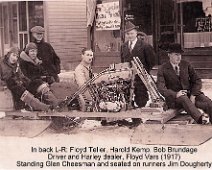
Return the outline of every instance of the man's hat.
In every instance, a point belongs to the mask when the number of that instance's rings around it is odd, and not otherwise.
[[[43,27],[39,26],[33,26],[35,27],[31,28],[31,32],[34,33],[40,33],[40,34],[45,32],[45,29]]]
[[[184,51],[182,49],[180,44],[176,43],[172,43],[168,45],[168,47],[167,52],[170,53],[183,53]]]
[[[132,22],[128,21],[127,22],[125,26],[125,33],[126,33],[134,29],[138,29],[138,26],[135,26]]]

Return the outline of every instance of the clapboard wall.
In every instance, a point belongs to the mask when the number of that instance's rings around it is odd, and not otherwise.
[[[46,38],[48,42],[50,42],[61,59],[62,67],[66,69],[74,69],[76,62],[80,60],[80,55],[81,49],[87,45],[87,39],[86,16],[86,0],[69,0],[67,1],[44,1],[45,28],[47,33]]]

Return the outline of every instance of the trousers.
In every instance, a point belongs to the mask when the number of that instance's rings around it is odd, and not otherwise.
[[[188,96],[182,96],[178,97],[175,101],[175,105],[177,109],[183,109],[189,114],[190,114],[193,119],[197,122],[199,122],[202,115],[198,108],[203,110],[203,111],[209,115],[211,121],[212,115],[212,101],[206,96],[203,93],[197,96],[196,96],[195,100],[195,104],[191,102],[191,101]]]

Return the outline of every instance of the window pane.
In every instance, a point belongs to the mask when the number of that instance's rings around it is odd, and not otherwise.
[[[27,22],[26,7],[26,2],[19,2],[19,27],[20,31],[27,31]]]
[[[41,1],[35,1],[33,2],[29,2],[29,27],[32,28],[32,27],[37,25],[44,26],[44,22],[43,7],[43,2]]]
[[[205,26],[207,22],[204,22],[204,25],[202,21],[206,21],[203,19],[207,18],[205,16],[205,14],[202,8],[202,2],[190,2],[188,3],[183,3],[183,21],[185,26],[184,29],[185,32],[207,32],[208,30]],[[200,26],[200,27],[198,27],[198,22]],[[196,19],[200,18],[199,19],[199,20]],[[203,25],[202,28],[201,25],[202,25]]]

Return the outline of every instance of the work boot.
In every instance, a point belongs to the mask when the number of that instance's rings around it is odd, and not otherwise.
[[[41,96],[43,96],[43,100],[45,103],[53,106],[53,108],[55,108],[59,105],[59,101],[51,91],[48,91]]]
[[[41,102],[36,98],[28,91],[27,90],[22,94],[21,99],[21,100],[31,107],[34,111],[48,111],[50,108],[50,106],[45,104]]]
[[[49,85],[43,84],[37,89],[38,94],[39,93],[41,93],[41,101],[42,101],[47,104],[52,106],[53,108],[54,109],[58,107],[60,102],[59,101],[56,97],[52,92],[48,86]]]

